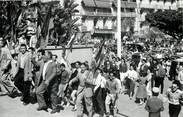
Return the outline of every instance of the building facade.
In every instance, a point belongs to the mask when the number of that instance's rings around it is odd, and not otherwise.
[[[80,11],[79,12],[76,17],[80,17],[80,21],[78,21],[82,24],[81,28],[81,32],[85,34],[90,32],[92,40],[93,39],[114,39],[115,37],[117,26],[117,0],[74,0],[80,5],[76,8]],[[126,1],[121,1],[121,12],[122,28],[122,32],[126,32],[127,30],[134,29],[135,26],[136,10],[137,7],[136,0],[130,0]]]
[[[117,0],[75,0],[75,2],[80,5],[77,8],[79,12],[75,15],[81,19],[77,22],[83,25],[80,27],[81,35],[82,37],[96,39],[114,39],[117,31]],[[183,8],[183,0],[121,0],[121,21],[122,37],[127,32],[132,32],[136,34],[140,34],[143,35],[145,30],[149,27],[142,24],[143,21],[145,21],[145,17],[147,13],[156,12],[154,11],[161,10],[170,10],[168,9],[175,10],[182,10]],[[64,0],[60,0],[61,5],[62,4]],[[53,1],[55,0],[50,0]]]
[[[74,0],[79,4],[78,8],[79,12],[77,15],[81,18],[80,23],[82,24],[81,29],[82,33],[86,32],[91,33],[91,38],[107,38],[105,39],[115,38],[116,31],[117,27],[117,0]],[[122,25],[121,27],[123,35],[126,32],[131,31],[135,33],[142,34],[144,33],[145,28],[147,28],[147,26],[143,26],[142,23],[145,19],[146,14],[150,12],[154,12],[158,10],[166,10],[170,9],[173,10],[183,9],[183,1],[181,0],[121,0],[121,19]]]

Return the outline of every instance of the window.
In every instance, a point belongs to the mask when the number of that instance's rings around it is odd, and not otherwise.
[[[126,8],[126,12],[135,12],[135,8]]]
[[[128,0],[131,2],[136,2],[136,0]]]
[[[121,12],[124,12],[125,11],[124,8],[121,8]]]

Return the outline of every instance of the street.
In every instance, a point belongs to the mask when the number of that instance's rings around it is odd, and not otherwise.
[[[40,112],[39,112],[35,109],[39,106],[36,104],[30,104],[26,106],[23,105],[20,101],[20,97],[14,98],[14,99],[7,96],[1,96],[0,99],[0,117],[59,117],[63,116],[70,117],[76,117],[76,113],[71,111],[72,107],[71,106],[67,107],[63,110],[58,113],[51,115],[50,113],[42,111]],[[133,100],[130,100],[128,96],[123,94],[121,94],[119,98],[118,104],[119,108],[119,112],[117,115],[117,117],[148,117],[148,113],[146,112],[144,108],[145,104],[141,105],[135,103],[133,97]],[[165,109],[162,113],[162,117],[168,117],[168,103],[166,102],[164,103]],[[165,83],[165,91],[170,85],[170,83],[166,78]],[[183,117],[183,112],[181,112],[182,114],[178,117]],[[160,95],[160,98],[162,98],[162,95]],[[95,115],[96,117],[99,115]],[[50,109],[49,112],[51,111]]]

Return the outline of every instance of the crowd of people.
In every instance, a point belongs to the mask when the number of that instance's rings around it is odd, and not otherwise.
[[[111,51],[105,51],[103,59],[98,63],[94,58],[90,65],[88,61],[83,62],[77,61],[73,63],[69,63],[65,58],[63,53],[62,61],[58,60],[58,56],[50,51],[42,49],[35,50],[35,48],[29,47],[28,49],[26,44],[20,44],[19,53],[11,53],[8,49],[5,42],[0,39],[1,49],[0,54],[1,56],[0,61],[1,65],[0,70],[0,83],[1,95],[5,95],[7,94],[11,97],[17,96],[21,93],[21,97],[20,99],[24,105],[27,105],[33,101],[38,103],[37,111],[48,111],[48,107],[52,109],[51,113],[53,114],[58,112],[66,106],[73,105],[72,111],[76,111],[78,117],[81,117],[86,114],[91,117],[96,113],[101,117],[105,116],[114,115],[114,111],[119,111],[118,102],[120,95],[125,94],[129,95],[129,100],[133,100],[140,105],[145,104],[145,108],[149,113],[149,117],[160,117],[160,112],[164,110],[163,101],[157,97],[160,94],[165,94],[165,96],[168,100],[169,104],[169,113],[170,117],[178,117],[179,113],[180,113],[183,96],[183,65],[178,65],[176,70],[177,74],[172,80],[172,86],[164,93],[164,80],[172,75],[169,75],[171,62],[168,60],[166,61],[162,59],[157,60],[147,57],[141,56],[138,62],[130,56],[119,58]]]

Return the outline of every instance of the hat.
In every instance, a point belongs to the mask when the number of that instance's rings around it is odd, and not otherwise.
[[[157,87],[153,87],[152,91],[155,93],[159,93],[159,88]]]

